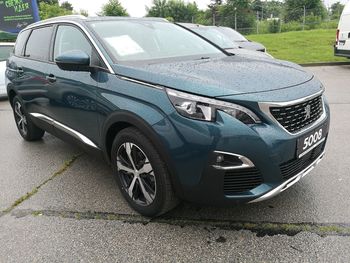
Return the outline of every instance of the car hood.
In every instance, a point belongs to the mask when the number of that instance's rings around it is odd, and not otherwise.
[[[265,50],[265,46],[259,43],[251,41],[240,41],[235,43],[241,48],[244,48],[245,49],[259,51],[261,52],[261,50]]]
[[[313,75],[304,71],[300,66],[293,63],[267,58],[238,56],[229,56],[222,58],[197,60],[174,62],[168,62],[149,64],[144,63],[140,64],[127,65],[115,64],[114,69],[117,75],[123,76],[137,80],[172,88],[188,92],[212,97],[271,91],[284,88],[298,85],[306,82],[312,79]]]

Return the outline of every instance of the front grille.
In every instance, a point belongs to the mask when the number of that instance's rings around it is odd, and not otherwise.
[[[323,151],[325,146],[325,142],[323,142],[301,158],[294,159],[280,165],[280,168],[283,179],[287,180],[291,178],[299,173],[305,169],[310,165],[320,156]]]
[[[320,118],[323,113],[323,106],[322,95],[312,99],[305,102],[289,106],[283,107],[271,107],[270,111],[274,118],[287,130],[291,133],[295,133],[310,125]],[[307,112],[309,107],[309,115]]]
[[[232,170],[226,171],[224,178],[224,194],[227,195],[232,195],[243,194],[248,191],[253,189],[263,183],[263,181],[260,173],[258,169],[254,167],[252,168],[240,169],[236,170]]]

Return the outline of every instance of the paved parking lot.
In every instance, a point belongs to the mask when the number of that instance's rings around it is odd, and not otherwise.
[[[261,203],[226,208],[202,207],[185,203],[163,217],[151,221],[136,214],[128,206],[117,189],[109,167],[104,162],[84,153],[79,149],[47,134],[42,141],[34,143],[24,142],[17,132],[8,101],[0,101],[0,262],[64,261],[68,262],[85,261],[99,262],[106,261],[221,261],[245,262],[277,261],[350,262],[350,146],[348,137],[350,130],[350,66],[309,67],[325,85],[332,112],[331,131],[328,142],[326,156],[319,166],[300,182],[275,198]]]

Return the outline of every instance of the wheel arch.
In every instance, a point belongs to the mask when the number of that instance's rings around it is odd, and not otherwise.
[[[111,150],[113,141],[116,135],[122,130],[129,127],[135,127],[149,139],[152,143],[158,152],[162,157],[166,163],[170,176],[172,183],[177,195],[182,196],[182,188],[179,180],[176,173],[175,167],[171,159],[170,154],[166,149],[164,145],[159,139],[159,137],[153,127],[149,124],[143,119],[139,116],[132,112],[123,110],[113,113],[108,117],[103,126],[102,143],[104,156],[108,163],[111,164]]]
[[[17,94],[14,89],[10,88],[8,91],[8,99],[11,105],[12,108],[13,105],[13,100]]]

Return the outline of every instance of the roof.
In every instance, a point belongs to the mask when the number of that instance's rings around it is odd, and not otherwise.
[[[175,23],[182,26],[183,26],[187,28],[205,28],[209,26],[200,25],[202,24],[187,23]]]
[[[27,27],[29,28],[39,26],[42,24],[45,24],[49,22],[55,23],[53,22],[67,21],[78,22],[83,23],[81,22],[98,21],[153,21],[166,22],[170,22],[164,18],[152,17],[137,18],[133,17],[119,17],[111,16],[99,17],[101,16],[93,17],[87,17],[80,15],[70,15],[66,16],[62,16],[48,19],[37,22],[32,24]]]

